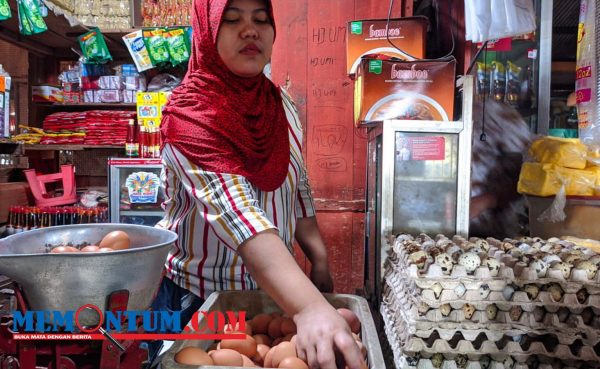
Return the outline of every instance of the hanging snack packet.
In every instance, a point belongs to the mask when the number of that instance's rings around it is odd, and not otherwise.
[[[504,65],[500,62],[494,60],[491,64],[491,84],[490,89],[491,97],[496,101],[503,101],[505,96],[506,84],[506,74]]]
[[[8,19],[12,17],[11,10],[7,0],[0,0],[0,21]]]
[[[490,92],[489,89],[490,85],[489,80],[489,68],[486,64],[481,62],[477,62],[477,74],[476,89],[477,99],[483,100],[488,97]]]
[[[142,29],[123,36],[123,40],[133,59],[136,66],[138,72],[140,72],[153,68],[148,51],[143,40]]]
[[[23,4],[22,4],[21,0],[17,0],[17,4],[19,29],[20,33],[24,35],[33,35],[33,28],[30,22],[25,13]]]
[[[519,96],[521,92],[521,82],[520,77],[522,68],[515,64],[510,61],[507,61],[506,80],[506,102],[512,105],[517,105],[518,103]]]
[[[22,11],[24,17],[28,18],[31,28],[31,34],[36,34],[44,32],[48,29],[46,24],[42,16],[38,5],[35,0],[18,0],[19,7],[19,11]]]
[[[155,29],[147,29],[143,30],[143,39],[151,61],[154,66],[159,66],[169,62],[169,57],[168,46],[163,36],[164,30],[161,28],[157,28]]]
[[[93,64],[103,64],[113,59],[108,49],[102,34],[98,28],[94,28],[88,32],[78,37],[78,40],[86,63]]]
[[[48,16],[48,9],[47,7],[42,0],[35,0],[35,2],[39,9],[41,16],[45,18],[46,17]]]
[[[179,27],[178,28],[174,28],[167,31],[163,34],[167,44],[171,63],[174,66],[184,63],[188,61],[190,56],[190,50],[186,40],[186,32],[183,28]]]

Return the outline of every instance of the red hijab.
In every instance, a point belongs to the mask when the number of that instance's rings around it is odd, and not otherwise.
[[[194,0],[192,21],[193,33],[192,53],[187,73],[181,85],[176,88],[163,112],[161,131],[163,142],[173,145],[191,161],[206,171],[242,175],[262,191],[273,191],[282,185],[287,175],[290,157],[288,124],[279,89],[263,74],[250,78],[242,78],[232,73],[225,65],[217,51],[216,40],[223,13],[228,4],[228,0]],[[265,0],[271,21],[273,17],[271,0]]]

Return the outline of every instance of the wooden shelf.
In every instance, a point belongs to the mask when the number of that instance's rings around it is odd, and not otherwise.
[[[98,149],[105,149],[124,150],[124,145],[85,145],[53,144],[25,144],[4,139],[0,139],[0,144],[5,144],[22,145],[24,151],[78,151]]]
[[[87,103],[71,104],[44,102],[35,102],[35,104],[42,106],[52,107],[56,107],[60,108],[65,107],[72,108],[70,107],[83,108],[98,108],[107,107],[105,108],[114,107],[121,107],[123,108],[136,107],[136,103]]]

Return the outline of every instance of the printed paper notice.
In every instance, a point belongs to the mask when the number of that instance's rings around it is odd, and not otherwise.
[[[402,137],[399,139],[396,152],[398,159],[405,161],[411,160],[418,161],[445,160],[445,138],[437,136],[426,136],[424,137]]]

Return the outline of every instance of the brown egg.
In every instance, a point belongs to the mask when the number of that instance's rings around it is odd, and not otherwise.
[[[128,249],[130,246],[130,239],[127,233],[120,231],[114,231],[107,234],[101,241],[98,246],[101,248],[106,247],[111,248],[114,250],[119,250]]]
[[[294,335],[294,334],[289,333],[291,334],[288,334],[281,338],[282,343],[284,341],[290,342],[291,340]]]
[[[106,247],[102,247],[100,248],[99,248],[98,252],[110,252],[115,251],[111,248]]]
[[[273,368],[272,358],[274,354],[275,354],[277,350],[277,346],[274,346],[268,351],[264,358],[264,363],[263,367],[266,368]]]
[[[177,363],[187,365],[214,365],[212,358],[203,350],[199,348],[189,346],[182,349],[175,355],[174,359]]]
[[[98,246],[94,245],[84,246],[80,251],[83,252],[98,252],[100,248]]]
[[[79,250],[78,249],[71,246],[59,246],[54,248],[49,252],[52,253],[64,253],[79,252]]]
[[[278,367],[280,362],[284,359],[288,357],[297,357],[296,349],[294,345],[289,342],[281,342],[277,347],[277,349],[271,358],[273,367]]]
[[[267,345],[262,344],[258,344],[257,347],[257,354],[253,357],[254,361],[261,364],[264,363],[265,358],[270,349]]]
[[[252,336],[246,335],[245,339],[225,339],[221,341],[220,345],[221,349],[231,349],[249,357],[254,356],[257,352],[257,344]]]
[[[268,328],[268,334],[270,337],[274,339],[282,336],[281,327],[281,323],[283,322],[284,318],[280,317],[276,317],[269,323]]]
[[[279,343],[283,342],[283,337],[279,337],[277,338],[272,341],[272,345],[270,346],[274,347],[278,345]]]
[[[282,317],[282,313],[280,312],[273,312],[270,314],[272,318],[281,317]]]
[[[243,360],[241,354],[234,350],[228,349],[220,349],[213,351],[210,355],[213,361],[215,366],[228,366],[241,367],[243,364]]]
[[[281,323],[281,329],[282,335],[294,334],[297,333],[297,329],[295,324],[293,320],[289,318],[283,318],[282,322]]]
[[[233,329],[232,330],[231,324],[225,324],[223,328],[223,333],[229,333],[240,332],[239,328],[240,326],[239,322],[236,322],[235,328]],[[250,322],[249,321],[245,321],[245,326],[244,333],[251,336],[253,335],[253,328]]]
[[[308,369],[308,365],[302,360],[296,357],[287,357],[282,360],[279,364],[278,368],[297,369]]]
[[[242,366],[245,367],[257,367],[255,363],[249,358],[245,355],[241,354],[243,363]]]
[[[268,326],[272,319],[274,318],[267,314],[257,314],[251,321],[253,329],[254,334],[267,334],[268,332]]]
[[[361,329],[361,323],[355,313],[348,309],[344,308],[341,308],[337,309],[338,313],[345,319],[350,328],[353,333],[359,333]]]
[[[270,337],[264,334],[255,334],[253,337],[257,343],[258,344],[262,344],[266,345],[270,347],[272,343],[272,341]]]

